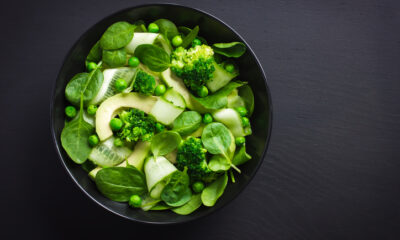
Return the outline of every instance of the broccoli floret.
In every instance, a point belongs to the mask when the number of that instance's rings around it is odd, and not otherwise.
[[[138,70],[138,71],[136,74],[133,86],[133,90],[147,95],[151,95],[153,94],[156,87],[156,82],[154,76],[151,75],[142,70]]]
[[[213,72],[216,70],[213,64],[214,60],[213,57],[214,53],[212,47],[205,45],[198,45],[187,50],[181,47],[177,48],[171,55],[171,69],[175,74],[183,79],[185,85],[192,91],[196,92],[203,86],[213,77]]]
[[[153,117],[147,116],[143,111],[136,109],[132,109],[129,111],[124,111],[118,115],[123,122],[123,126],[120,131],[117,132],[117,136],[118,136],[123,140],[130,142],[141,140],[144,141],[151,141],[154,134],[156,127],[155,129],[156,122]]]
[[[202,180],[206,182],[212,181],[216,177],[216,173],[212,172],[209,168],[207,164],[206,157],[206,153],[207,151],[203,148],[201,140],[199,138],[189,137],[178,147],[177,158],[177,163],[176,165],[179,170],[183,170],[186,166],[188,169],[188,174],[192,180]]]

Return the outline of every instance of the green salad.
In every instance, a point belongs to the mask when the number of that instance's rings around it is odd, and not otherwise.
[[[254,109],[254,97],[251,89],[246,82],[239,80],[239,70],[235,60],[245,54],[246,48],[242,42],[210,43],[200,36],[199,27],[191,28],[177,25],[166,19],[159,19],[147,25],[143,21],[129,22],[123,21],[112,24],[90,50],[85,61],[86,72],[78,73],[70,80],[65,89],[65,96],[69,104],[65,109],[66,120],[61,135],[62,146],[71,159],[89,173],[102,195],[114,201],[127,203],[133,208],[140,208],[145,211],[152,210],[169,210],[182,215],[190,214],[201,206],[212,207],[222,195],[229,181],[235,184],[235,175],[241,173],[240,166],[252,158],[246,151],[246,137],[252,133],[249,119]]]

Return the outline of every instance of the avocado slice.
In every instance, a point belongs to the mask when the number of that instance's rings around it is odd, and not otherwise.
[[[133,92],[131,93],[121,93],[113,96],[105,100],[99,107],[96,113],[96,131],[98,136],[101,141],[103,141],[112,136],[113,134],[109,124],[111,119],[116,115],[121,108],[135,108],[143,111],[148,114],[150,113],[154,105],[157,101],[157,97],[152,96],[148,96],[142,95],[138,93]]]

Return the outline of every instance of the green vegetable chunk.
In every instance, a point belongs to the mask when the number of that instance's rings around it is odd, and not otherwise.
[[[161,84],[159,85],[155,88],[155,94],[156,96],[160,96],[164,94],[166,92],[166,88],[165,85]]]
[[[134,195],[132,195],[129,199],[129,206],[136,208],[139,208],[141,206],[142,202],[142,200],[140,196],[136,194]]]
[[[161,132],[165,130],[165,126],[162,124],[157,122],[155,126],[156,127],[156,131],[159,132]]]
[[[196,210],[202,205],[201,194],[193,194],[191,198],[185,205],[172,209],[172,211],[180,215],[186,215],[190,214]]]
[[[212,122],[213,122],[213,118],[211,114],[210,113],[206,113],[205,115],[204,113],[203,119],[203,123],[208,124]]]
[[[247,109],[244,107],[237,107],[236,110],[240,115],[240,116],[245,117],[247,114]]]
[[[225,66],[225,70],[231,73],[234,72],[235,68],[233,64],[226,64]]]
[[[102,61],[107,65],[111,67],[117,67],[124,66],[126,62],[127,55],[126,54],[126,50],[123,48],[119,49],[113,50],[103,50],[103,52]]]
[[[225,172],[224,174],[204,189],[202,193],[201,194],[201,199],[204,205],[210,207],[214,206],[216,202],[223,193],[227,185],[228,179],[227,173]]]
[[[121,21],[122,22],[117,22],[113,24],[109,27],[108,28],[102,36],[100,40],[100,45],[102,49],[107,50],[112,50],[119,49],[125,46],[132,40],[134,32],[135,27],[127,22]]]
[[[140,62],[138,58],[136,57],[131,57],[130,59],[129,57],[128,64],[130,67],[135,67],[139,66]]]
[[[243,117],[241,118],[243,127],[247,127],[250,126],[250,122],[248,118],[247,117]]]
[[[208,88],[205,86],[203,86],[199,89],[198,89],[197,93],[200,98],[206,97],[208,94]]]
[[[142,70],[139,70],[136,74],[134,79],[132,83],[133,83],[132,87],[133,91],[145,94],[146,95],[151,95],[154,93],[156,86],[156,82],[154,76],[153,76]]]
[[[127,81],[126,83],[125,79],[121,78],[117,79],[115,82],[115,87],[114,85],[115,89],[119,92],[123,92],[122,91],[127,88]]]
[[[216,123],[211,123],[206,126],[203,131],[202,136],[201,138],[204,146],[210,153],[215,154],[221,154],[227,159],[229,159],[228,152],[229,147],[231,142],[231,135],[228,129],[222,123],[218,123],[214,122]]]
[[[146,192],[146,181],[144,175],[140,171],[133,167],[108,167],[100,170],[96,175],[95,181],[98,189],[103,195],[112,200],[120,202],[125,202],[129,201],[130,197],[135,194],[140,195]]]
[[[94,147],[95,146],[99,143],[99,139],[97,135],[91,135],[90,137],[89,135],[88,141],[90,146]]]
[[[232,57],[237,58],[243,55],[246,50],[246,46],[241,42],[233,42],[229,43],[216,43],[212,45],[214,52],[223,55],[227,57]]]
[[[155,72],[161,72],[165,70],[169,67],[170,63],[170,58],[167,52],[163,49],[157,46],[150,44],[143,44],[138,46],[135,50],[134,55],[139,58],[140,62],[141,62],[146,65],[149,69]]]
[[[174,207],[182,206],[183,205],[189,201],[192,195],[189,185],[190,179],[189,181],[189,176],[187,174],[187,168],[185,168],[183,172],[177,171],[176,171],[172,174],[170,179],[168,183],[163,190],[161,195],[161,199],[168,205]]]
[[[192,43],[192,47],[194,47],[198,45],[202,45],[202,43],[200,39],[196,38],[195,38]]]
[[[192,133],[198,129],[200,127],[202,119],[200,114],[195,111],[185,111],[175,119],[172,130],[177,132],[182,135],[188,135]]]
[[[103,73],[98,69],[97,69],[89,73],[79,73],[74,76],[67,85],[65,91],[65,95],[68,101],[74,105],[79,106],[82,95],[83,104],[86,105],[96,96],[103,82]]]
[[[199,181],[195,182],[192,186],[192,188],[195,193],[199,193],[202,192],[205,186],[203,182]]]
[[[115,138],[117,139],[114,139],[114,144],[113,142],[114,146],[118,147],[122,147],[124,145],[123,141],[119,138]]]
[[[159,32],[159,26],[155,23],[150,23],[148,27],[148,31],[154,33],[155,33]]]
[[[152,117],[146,115],[143,111],[136,109],[130,109],[130,111],[124,111],[119,114],[119,116],[123,123],[123,126],[117,134],[121,139],[128,142],[132,142],[140,140],[145,141],[150,141],[154,135],[156,122]]]
[[[178,35],[176,36],[172,39],[172,44],[173,46],[177,47],[181,45],[183,41],[181,36]]]
[[[67,106],[65,109],[65,115],[70,118],[74,118],[76,116],[77,112],[76,108],[73,106]]]
[[[97,106],[93,105],[89,105],[87,108],[87,112],[88,114],[93,116],[94,115],[96,114],[97,110]]]
[[[122,128],[123,124],[123,123],[120,119],[116,118],[113,118],[110,122],[110,126],[113,131],[118,131]]]
[[[244,144],[245,142],[245,138],[243,137],[236,137],[235,140],[235,144],[238,146],[240,146]]]
[[[87,66],[87,70],[90,72],[97,68],[97,64],[94,62],[88,62]]]
[[[176,149],[181,141],[181,137],[180,136],[177,132],[169,131],[163,131],[163,132],[156,134],[153,138],[151,144],[151,150],[154,156],[156,157],[168,154],[169,153]]]

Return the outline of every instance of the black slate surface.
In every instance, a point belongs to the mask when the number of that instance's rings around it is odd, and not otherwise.
[[[217,213],[189,224],[160,227],[134,224],[108,212],[93,203],[73,183],[61,165],[50,137],[49,104],[53,83],[67,51],[83,32],[100,19],[115,11],[148,1],[9,1],[1,7],[0,105],[2,110],[0,121],[1,145],[1,213],[0,238],[5,239],[107,239],[134,239],[140,237],[150,239],[361,239],[400,240],[400,104],[398,104],[400,88],[400,2],[371,0],[339,1],[304,0],[292,1],[175,1],[199,8],[217,16],[237,30],[253,48],[266,71],[274,106],[274,121],[271,141],[267,156],[255,179],[237,199]]]

